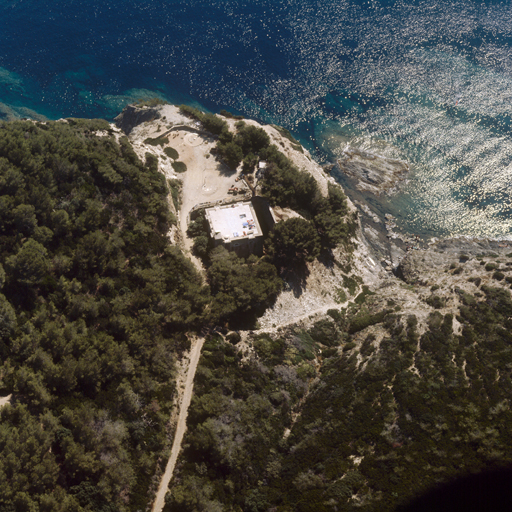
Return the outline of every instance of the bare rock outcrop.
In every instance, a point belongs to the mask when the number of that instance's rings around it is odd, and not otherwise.
[[[397,185],[404,179],[409,171],[409,166],[406,162],[355,149],[347,150],[343,152],[343,157],[338,160],[337,164],[340,170],[346,175],[356,181],[356,188],[365,192],[370,192],[377,195],[394,193],[397,189]]]
[[[145,107],[139,107],[135,105],[128,105],[123,110],[114,120],[117,127],[121,129],[126,135],[130,134],[134,127],[146,122],[150,122],[160,118],[161,116],[159,108]]]
[[[402,280],[408,284],[413,284],[418,280],[419,274],[414,263],[414,258],[407,256],[401,260],[395,271],[395,275]]]

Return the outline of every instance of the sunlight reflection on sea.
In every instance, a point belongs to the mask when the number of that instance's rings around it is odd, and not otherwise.
[[[402,228],[427,236],[446,234],[510,238],[512,234],[510,181],[512,173],[512,6],[509,2],[372,0],[366,3],[354,0],[293,0],[228,0],[213,3],[208,0],[138,0],[83,3],[76,0],[25,0],[21,2],[2,2],[0,11],[0,117],[32,116],[33,110],[52,118],[75,116],[113,118],[124,105],[142,96],[159,95],[173,102],[194,104],[215,111],[226,108],[259,120],[286,126],[322,161],[336,159],[347,146],[410,162],[411,172],[400,193],[389,199],[370,200],[382,211],[393,213]]]

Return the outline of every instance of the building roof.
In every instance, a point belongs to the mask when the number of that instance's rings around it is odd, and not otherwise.
[[[248,202],[238,203],[206,209],[205,213],[211,229],[211,236],[216,239],[222,239],[225,243],[229,243],[235,239],[254,238],[258,236],[262,236],[262,232],[252,204]]]

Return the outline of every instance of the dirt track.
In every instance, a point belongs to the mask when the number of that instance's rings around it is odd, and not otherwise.
[[[190,353],[189,363],[183,395],[181,402],[176,430],[170,456],[163,476],[158,489],[152,509],[152,512],[161,512],[165,503],[165,496],[168,490],[169,484],[172,478],[178,455],[180,451],[182,442],[186,428],[186,420],[192,396],[194,378],[202,347],[204,342],[204,338],[196,338],[193,343]]]

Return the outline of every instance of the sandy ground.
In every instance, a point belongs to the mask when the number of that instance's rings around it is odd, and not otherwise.
[[[192,396],[194,379],[204,340],[204,338],[199,338],[193,341],[193,345],[191,349],[188,369],[180,407],[177,425],[174,439],[169,460],[159,486],[151,512],[161,512],[165,503],[165,498],[174,470],[186,429],[186,420]]]
[[[180,216],[180,226],[184,235],[185,249],[189,251],[193,242],[186,235],[188,215],[192,208],[200,203],[213,202],[231,197],[228,193],[228,189],[234,185],[241,186],[235,183],[236,173],[228,169],[225,165],[218,162],[209,152],[215,145],[214,141],[201,135],[179,132],[175,132],[171,137],[170,142],[180,155],[180,160],[187,164],[187,170],[183,175],[182,202]]]

